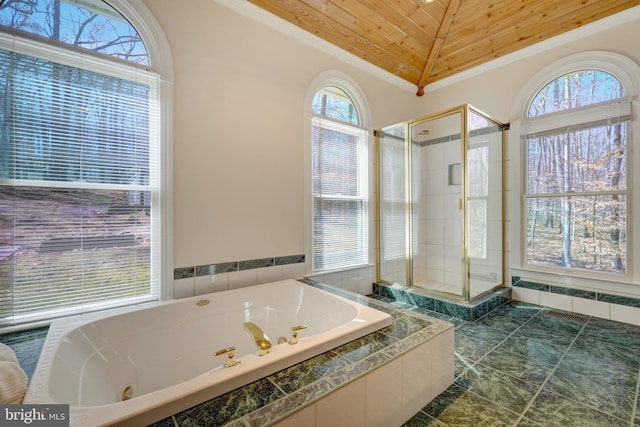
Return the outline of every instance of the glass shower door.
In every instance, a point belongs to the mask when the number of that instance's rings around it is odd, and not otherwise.
[[[378,261],[377,266],[379,279],[392,283],[408,285],[407,268],[407,220],[406,203],[407,193],[406,162],[407,149],[405,141],[406,124],[402,124],[383,129],[378,134],[378,165],[379,177],[378,181],[379,221]]]
[[[426,289],[433,292],[463,296],[464,282],[463,215],[463,168],[461,132],[462,126],[462,112],[456,112],[416,122],[410,125],[411,139],[411,214],[412,264],[413,286]]]
[[[503,283],[503,168],[503,142],[502,126],[474,110],[468,110],[468,143],[467,160],[468,186],[467,208],[468,216],[467,229],[468,236],[469,282],[469,298],[473,298],[491,290]]]

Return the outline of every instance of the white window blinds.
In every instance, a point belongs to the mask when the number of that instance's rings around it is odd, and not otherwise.
[[[523,132],[522,139],[531,139],[571,132],[575,132],[618,123],[629,121],[631,120],[631,100],[627,98],[622,98],[589,105],[584,107],[527,118],[522,125]]]
[[[114,67],[113,62],[83,57],[81,66],[65,64],[52,48],[48,58],[0,48],[0,114],[0,325],[20,323],[67,314],[157,299],[158,295],[158,191],[157,77],[154,73],[125,65]]]
[[[313,203],[313,234],[312,255],[314,272],[332,270],[362,265],[368,262],[369,231],[368,212],[368,151],[366,139],[367,133],[362,129],[337,122],[316,117],[312,121],[312,181]]]

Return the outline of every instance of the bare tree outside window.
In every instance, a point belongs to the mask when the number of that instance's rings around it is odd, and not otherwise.
[[[533,265],[618,274],[626,274],[627,246],[627,148],[627,129],[628,115],[614,114],[616,102],[624,102],[624,91],[619,81],[609,73],[597,70],[584,70],[557,78],[540,91],[531,104],[529,112],[530,122],[534,122],[536,118],[560,125],[540,129],[526,136],[527,187],[525,193],[526,225],[527,229],[526,248],[526,263]],[[596,113],[584,114],[585,110]]]
[[[77,0],[73,1],[53,0],[5,0],[0,7],[0,25],[25,32],[73,46],[118,58],[130,62],[149,65],[149,57],[144,44],[139,34],[123,16],[106,3],[100,0]]]

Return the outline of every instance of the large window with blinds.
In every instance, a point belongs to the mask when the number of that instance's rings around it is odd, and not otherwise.
[[[159,253],[158,76],[137,64],[148,64],[149,59],[140,36],[120,14],[101,0],[74,2],[41,1],[7,1],[0,9],[0,142],[0,325],[16,324],[87,311],[157,299],[159,295]]]
[[[367,131],[360,126],[360,116],[353,101],[344,90],[335,86],[327,86],[316,92],[312,105],[312,147],[311,151],[312,197],[312,272],[321,272],[342,269],[368,264],[369,244],[369,191]]]
[[[630,198],[628,180],[628,150],[630,134],[631,104],[620,81],[613,74],[597,69],[583,69],[557,77],[542,88],[532,99],[522,128],[525,147],[526,178],[523,202],[525,232],[524,243],[525,266],[541,269],[569,271],[573,274],[605,274],[623,277],[629,273],[627,265],[629,236],[628,217]]]

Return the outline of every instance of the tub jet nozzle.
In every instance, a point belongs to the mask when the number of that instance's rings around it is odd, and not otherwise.
[[[130,400],[133,396],[133,388],[129,385],[127,385],[123,390],[121,396],[121,401],[123,401]]]

